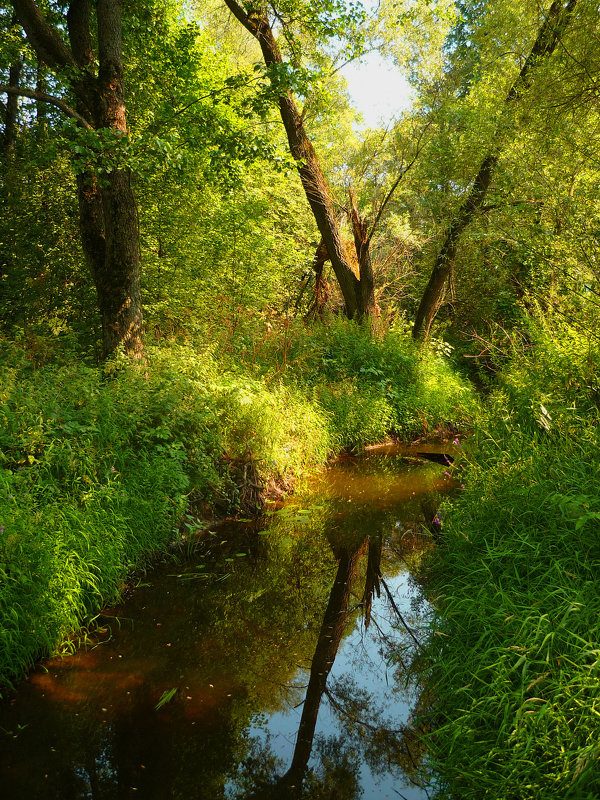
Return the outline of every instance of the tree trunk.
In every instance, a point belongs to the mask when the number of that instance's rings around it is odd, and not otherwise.
[[[412,332],[413,338],[427,338],[441,302],[443,289],[455,262],[461,235],[472,220],[483,203],[499,159],[500,143],[497,133],[493,141],[494,151],[489,153],[482,162],[466,200],[460,205],[436,259],[433,270],[417,311]],[[578,0],[569,0],[566,4],[561,0],[554,0],[539,31],[534,44],[516,80],[511,87],[505,99],[505,107],[522,96],[531,84],[534,70],[540,60],[551,55],[565,30]]]
[[[287,137],[290,151],[296,162],[302,185],[321,236],[326,246],[344,300],[346,315],[352,319],[360,319],[363,314],[361,310],[364,288],[360,286],[363,275],[356,276],[345,252],[335,214],[330,189],[313,146],[306,132],[303,120],[290,91],[282,91],[278,98],[279,109]],[[266,67],[282,64],[283,60],[268,19],[265,6],[257,7],[248,12],[234,0],[225,0],[226,5],[237,19],[258,40]]]
[[[316,249],[311,268],[312,276],[314,279],[314,286],[313,297],[306,314],[306,319],[317,318],[323,318],[324,309],[329,297],[329,288],[327,283],[324,278],[324,267],[329,258],[328,250],[322,238]],[[311,275],[309,275],[299,296],[295,304],[296,309],[299,309],[304,292],[311,280]]]
[[[106,256],[106,244],[104,230],[104,215],[101,192],[96,177],[87,171],[77,175],[76,179],[79,210],[80,232],[82,247],[88,268],[96,287],[103,273]],[[98,302],[100,307],[100,297],[98,293]]]
[[[116,170],[109,175],[109,186],[102,189],[102,196],[106,237],[105,261],[101,274],[97,277],[96,286],[102,318],[104,356],[110,355],[120,344],[130,356],[140,357],[143,351],[142,339],[143,329],[141,302],[137,213],[128,170]]]
[[[367,221],[359,215],[354,192],[350,189],[350,214],[359,269],[360,280],[354,276],[355,283],[355,294],[357,301],[357,316],[361,319],[372,315],[375,310],[374,277],[370,254],[368,226]]]
[[[489,154],[482,164],[467,198],[461,206],[454,219],[436,259],[434,267],[418,308],[412,332],[413,338],[429,337],[430,329],[439,307],[444,286],[454,264],[461,234],[482,204],[487,192],[498,158]]]
[[[140,287],[140,265],[137,211],[129,170],[117,169],[108,174],[108,186],[101,189],[106,244],[104,267],[95,279],[103,325],[103,348],[105,357],[122,344],[129,355],[137,356],[142,353],[143,326]],[[99,67],[95,114],[97,129],[109,128],[126,136],[127,132],[123,80],[121,8],[121,0],[97,0]]]
[[[137,357],[143,353],[142,337],[143,327],[140,287],[139,237],[136,205],[129,170],[116,169],[106,175],[106,185],[100,183],[94,174],[84,173],[77,176],[77,190],[83,251],[95,285],[102,319],[104,358],[121,345],[130,356]],[[67,47],[56,29],[49,25],[33,0],[13,0],[13,5],[30,43],[40,60],[54,70],[67,71],[81,122],[96,130],[109,129],[126,136],[127,132],[123,80],[121,0],[97,0],[98,76],[94,74],[95,62],[90,31],[90,0],[72,0],[67,15],[67,27],[71,48]]]

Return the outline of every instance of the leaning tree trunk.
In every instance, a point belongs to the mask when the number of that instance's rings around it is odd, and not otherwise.
[[[482,162],[468,196],[458,209],[436,259],[433,270],[417,311],[412,332],[413,338],[427,338],[441,302],[443,289],[455,262],[461,235],[472,220],[483,203],[499,159],[501,144],[497,133],[493,141],[494,151],[489,153]],[[570,0],[565,4],[563,0],[554,0],[540,29],[535,42],[516,80],[511,87],[505,99],[505,107],[519,98],[531,86],[534,70],[541,60],[551,55],[568,25],[570,18],[578,0]]]
[[[286,133],[290,151],[297,164],[301,182],[318,228],[324,242],[343,296],[347,316],[352,319],[359,319],[369,311],[362,309],[361,293],[365,291],[360,286],[363,275],[356,276],[346,254],[341,238],[330,190],[314,148],[306,132],[302,116],[299,112],[291,92],[282,90],[278,98],[279,110]],[[254,7],[248,12],[234,0],[224,0],[227,6],[235,17],[258,40],[266,67],[284,63],[267,16],[265,6]]]
[[[434,267],[418,308],[412,333],[414,338],[424,337],[428,338],[432,324],[440,304],[440,300],[444,287],[456,258],[459,241],[462,233],[474,216],[482,204],[490,184],[494,169],[498,160],[497,156],[489,155],[482,164],[467,198],[461,206],[448,232],[436,259]]]

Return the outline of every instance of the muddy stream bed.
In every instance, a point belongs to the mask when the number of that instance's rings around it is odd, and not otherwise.
[[[73,654],[43,662],[0,706],[0,797],[6,800],[220,799],[329,798],[337,800],[428,797],[427,788],[415,785],[412,765],[422,757],[409,723],[419,699],[417,687],[407,681],[404,665],[414,657],[428,608],[418,604],[408,569],[424,545],[424,520],[433,517],[440,494],[456,487],[444,466],[415,458],[416,451],[392,445],[342,460],[314,480],[309,492],[268,513],[263,529],[255,522],[222,523],[207,530],[196,545],[145,575],[121,605],[104,611],[90,641]],[[452,446],[420,445],[418,451],[452,452]]]

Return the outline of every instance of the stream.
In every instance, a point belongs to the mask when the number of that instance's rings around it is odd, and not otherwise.
[[[267,512],[267,522],[243,521],[214,524],[180,555],[148,572],[120,605],[104,610],[86,644],[72,653],[42,662],[0,706],[0,795],[7,800],[112,800],[116,798],[230,800],[305,798],[340,800],[395,798],[423,800],[430,795],[417,781],[414,768],[424,757],[410,722],[419,701],[418,687],[406,678],[405,664],[414,658],[428,611],[411,582],[409,569],[430,540],[423,535],[424,520],[433,518],[440,494],[457,486],[443,466],[416,458],[416,451],[453,452],[447,445],[377,447],[357,457],[345,457],[315,478],[308,491]]]

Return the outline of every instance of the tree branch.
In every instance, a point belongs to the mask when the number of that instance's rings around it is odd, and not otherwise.
[[[429,122],[421,132],[417,141],[416,153],[411,162],[401,172],[384,199],[376,215],[366,241],[367,247],[369,246],[383,212],[400,182],[417,161],[422,151],[421,144],[422,139],[431,124]]]
[[[94,128],[87,122],[83,116],[61,99],[49,94],[19,87],[3,85],[0,84],[0,93],[5,93],[9,95],[15,95],[27,97],[35,100],[53,105],[60,109],[63,113],[77,121],[77,123],[88,130],[94,130]]]
[[[35,2],[31,0],[12,0],[12,4],[17,15],[18,20],[25,31],[28,41],[40,59],[50,67],[54,69],[77,65],[70,50],[62,40],[57,30],[46,21]]]
[[[257,26],[250,19],[250,15],[245,11],[243,7],[233,0],[223,0],[230,11],[236,18],[252,35],[256,37],[258,32]]]

